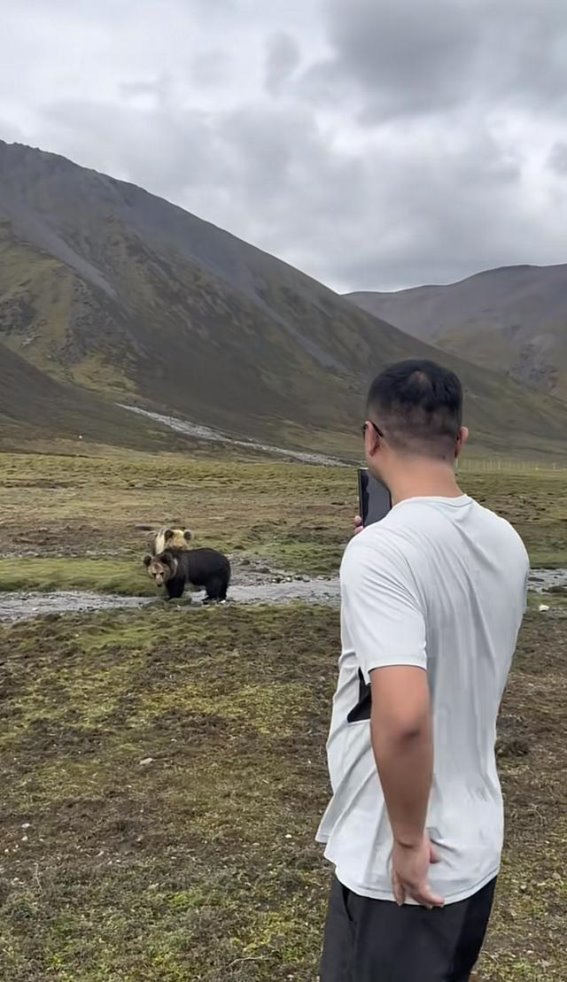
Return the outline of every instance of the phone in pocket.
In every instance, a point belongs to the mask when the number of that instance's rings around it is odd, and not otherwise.
[[[364,526],[378,522],[386,516],[392,507],[391,495],[387,487],[370,473],[367,468],[358,468],[358,475],[359,512]]]

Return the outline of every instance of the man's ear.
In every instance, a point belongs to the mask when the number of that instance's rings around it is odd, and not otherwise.
[[[373,457],[376,452],[380,449],[381,439],[374,427],[367,422],[365,429],[364,440],[365,452],[367,459]]]
[[[458,434],[457,439],[455,446],[455,458],[458,458],[469,438],[470,433],[468,427],[461,427]]]

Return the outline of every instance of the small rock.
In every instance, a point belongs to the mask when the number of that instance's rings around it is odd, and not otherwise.
[[[153,763],[154,762],[154,758],[150,757],[149,757],[142,759],[140,762],[140,766],[147,766]]]
[[[549,605],[541,604],[538,609],[539,609],[539,612],[546,612],[550,610],[550,609]]]

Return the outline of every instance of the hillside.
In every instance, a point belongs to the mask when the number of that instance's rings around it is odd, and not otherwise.
[[[56,437],[76,442],[82,440],[142,450],[171,450],[183,448],[187,443],[165,429],[131,414],[89,391],[57,380],[42,372],[0,342],[0,449],[12,448],[24,442],[33,441],[40,445]]]
[[[567,264],[549,267],[523,266],[504,268],[484,272],[458,283],[446,286],[428,286],[392,293],[354,293],[349,296],[357,305],[375,315],[382,317],[416,337],[434,344],[445,350],[485,366],[511,372],[516,378],[567,399]]]
[[[225,232],[136,187],[77,166],[53,154],[0,142],[0,343],[54,382],[70,384],[101,407],[119,401],[284,446],[353,452],[359,445],[357,433],[368,378],[391,360],[420,354],[431,356],[431,349],[370,315],[298,271]],[[528,453],[558,449],[567,428],[567,407],[476,367],[442,356],[459,370],[467,387],[469,419],[483,447]],[[13,397],[34,408],[35,383]]]

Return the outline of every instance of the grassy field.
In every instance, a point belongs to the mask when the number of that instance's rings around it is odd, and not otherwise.
[[[57,619],[0,629],[3,684],[1,754],[3,775],[0,976],[6,982],[146,982],[285,982],[314,982],[329,874],[312,839],[327,793],[324,748],[336,668],[338,622],[334,611],[296,607],[283,609],[227,609],[169,614],[157,611]],[[509,818],[506,856],[490,939],[479,977],[484,982],[564,980],[565,853],[567,842],[567,797],[564,784],[567,618],[548,618],[529,613],[501,721],[500,754]]]
[[[324,753],[338,652],[338,616],[334,610],[308,607],[250,608],[236,606],[210,610],[164,609],[58,617],[0,627],[0,760],[3,775],[2,850],[0,857],[0,980],[13,982],[314,982],[329,875],[313,838],[328,793]],[[222,547],[241,557],[303,573],[335,573],[357,501],[352,472],[284,464],[190,461],[178,458],[112,454],[104,458],[4,455],[0,472],[0,584],[3,589],[73,587],[138,593],[148,588],[140,563],[146,536],[139,526],[176,522],[194,527],[199,541]],[[531,605],[500,723],[499,753],[509,816],[506,851],[496,911],[478,982],[557,982],[565,978],[564,920],[567,898],[566,737],[567,597],[555,594],[548,615]],[[467,474],[463,475],[464,488],[511,517],[527,541],[534,564],[567,565],[567,489],[562,474]]]
[[[115,454],[103,458],[0,454],[0,589],[94,588],[101,591],[136,594],[148,591],[148,581],[141,563],[148,537],[141,527],[158,527],[169,522],[194,529],[197,543],[217,546],[244,559],[252,557],[264,560],[269,568],[275,566],[300,574],[336,574],[356,506],[356,475],[349,468],[323,468],[282,463],[194,460],[165,455]],[[567,482],[564,472],[551,470],[528,473],[462,473],[463,488],[510,519],[524,537],[534,566],[567,566]]]

